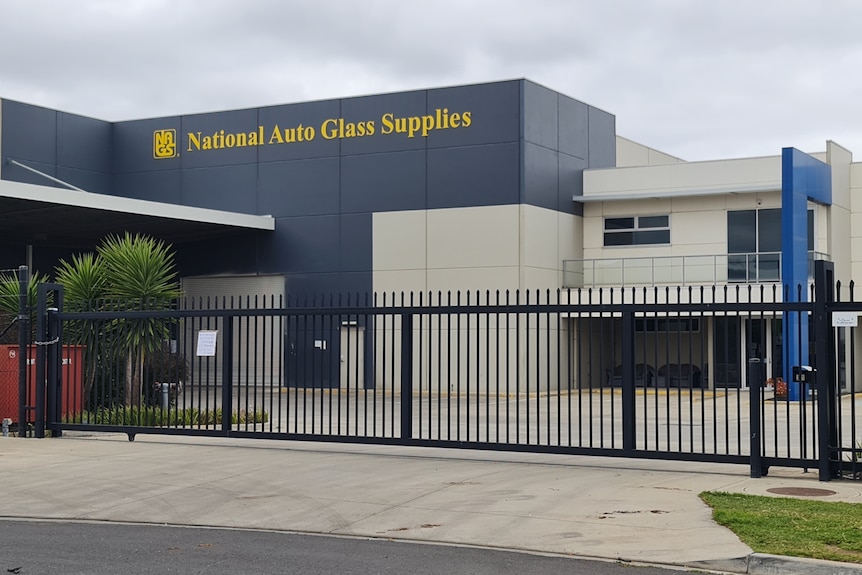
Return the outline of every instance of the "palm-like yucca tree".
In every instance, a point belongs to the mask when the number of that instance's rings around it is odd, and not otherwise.
[[[55,271],[56,282],[63,286],[65,311],[80,312],[97,310],[105,296],[108,283],[103,260],[93,253],[75,254],[69,261],[61,259]],[[89,399],[100,367],[100,360],[106,356],[110,349],[110,334],[99,325],[89,321],[75,321],[64,324],[64,336],[67,343],[82,345],[85,356],[84,397]]]
[[[90,311],[96,309],[101,299],[105,297],[108,284],[108,279],[105,273],[105,267],[102,260],[93,253],[75,254],[70,261],[61,260],[55,271],[56,280],[63,286],[65,305],[68,311]]]
[[[87,311],[102,309],[133,311],[161,310],[169,308],[172,302],[180,293],[173,253],[168,245],[149,236],[126,234],[122,236],[109,236],[98,247],[95,254],[85,254],[73,257],[69,262],[61,261],[56,272],[58,282],[63,284],[67,308],[71,311]],[[125,404],[137,405],[141,398],[141,378],[146,355],[158,349],[169,335],[169,324],[159,318],[125,318],[100,327],[100,342],[108,342],[125,364]],[[81,343],[93,339],[82,333],[77,333]],[[104,350],[101,344],[98,355],[104,358]],[[91,340],[89,349],[95,349]]]
[[[97,252],[103,263],[108,284],[106,295],[122,305],[127,310],[166,310],[180,294],[173,254],[167,244],[148,236],[127,234],[123,236],[110,236],[98,247]],[[169,336],[169,324],[160,318],[124,319],[116,325],[119,348],[125,355],[125,401],[127,405],[139,404],[141,397],[141,379],[147,353],[157,351]]]
[[[19,310],[19,304],[20,284],[18,278],[14,275],[4,274],[0,274],[0,315],[12,322],[16,321]],[[30,317],[30,326],[31,332],[35,327],[35,318],[37,298],[37,290],[38,284],[48,281],[48,277],[37,272],[30,277],[28,288],[27,304]],[[0,334],[4,334],[11,325],[5,325],[4,321],[0,326]]]

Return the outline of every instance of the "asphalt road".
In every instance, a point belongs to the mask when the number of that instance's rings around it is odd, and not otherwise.
[[[124,524],[26,521],[0,520],[0,573],[21,575],[76,574],[98,575],[137,574],[204,574],[211,575],[278,574],[327,575],[408,573],[412,575],[439,574],[503,575],[507,574],[556,575],[655,575],[671,571],[655,568],[495,550],[372,539],[351,538],[259,531]]]

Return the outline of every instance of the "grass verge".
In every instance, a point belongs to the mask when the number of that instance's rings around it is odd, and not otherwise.
[[[758,496],[717,492],[704,492],[699,495],[713,510],[713,520],[732,531],[746,544],[756,552],[772,554],[857,563],[862,564],[862,504]]]

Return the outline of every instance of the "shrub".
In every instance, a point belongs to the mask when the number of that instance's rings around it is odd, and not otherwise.
[[[179,394],[190,370],[190,365],[183,354],[171,352],[169,343],[165,342],[159,349],[151,352],[145,357],[143,389],[146,406],[161,406],[161,383],[170,383],[169,392],[169,402],[171,406],[175,406]]]
[[[200,410],[193,408],[176,410],[150,406],[130,406],[118,405],[113,407],[106,407],[93,411],[84,411],[64,418],[65,423],[124,426],[159,427],[180,427],[213,426],[221,425],[223,412],[220,408],[213,410]],[[231,418],[233,424],[256,424],[268,422],[268,412],[262,411],[248,412],[242,410],[232,413]]]

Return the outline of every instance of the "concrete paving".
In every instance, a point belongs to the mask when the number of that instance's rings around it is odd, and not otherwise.
[[[827,489],[836,493],[816,499],[862,503],[862,483],[845,481],[818,482],[816,471],[771,468],[769,477],[751,480],[747,466],[715,464],[379,446],[138,435],[135,443],[120,434],[68,435],[58,439],[0,438],[0,517],[137,522],[279,530],[463,544],[655,564],[676,565],[746,573],[862,573],[862,566],[823,562],[797,561],[755,554],[732,533],[712,522],[710,510],[697,496],[704,489],[771,495],[767,490],[784,486]]]

